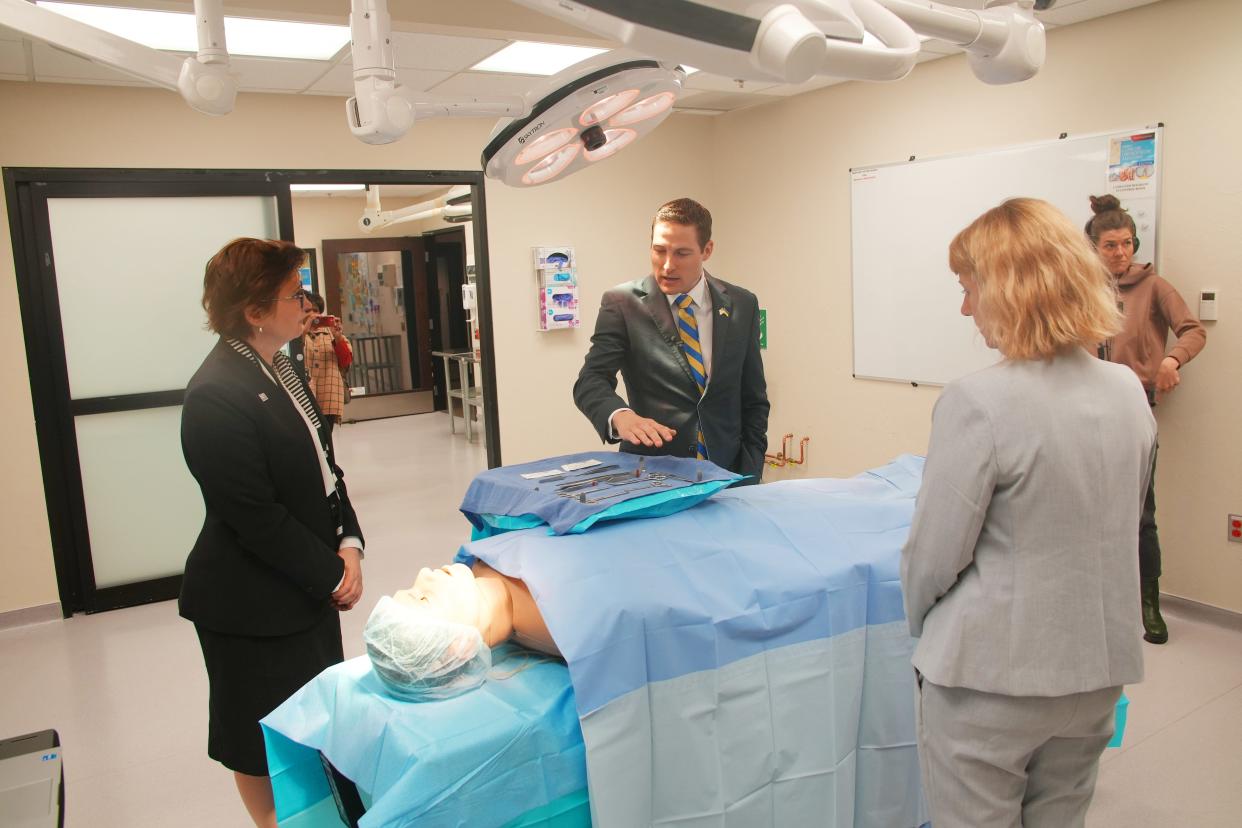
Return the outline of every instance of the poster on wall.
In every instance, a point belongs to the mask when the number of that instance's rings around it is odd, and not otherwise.
[[[302,289],[311,292],[319,292],[319,284],[317,262],[317,252],[315,248],[303,248],[306,258],[305,262],[298,270],[299,278]]]
[[[1110,138],[1108,158],[1108,192],[1118,197],[1135,222],[1137,237],[1147,243],[1147,250],[1154,253],[1156,249],[1156,208],[1159,176],[1158,155],[1159,131],[1152,131],[1115,135]]]
[[[1157,182],[1157,133],[1153,131],[1143,133],[1115,136],[1110,139],[1108,181],[1109,192],[1124,200],[1138,198],[1155,197]]]
[[[346,253],[339,256],[339,268],[341,275],[341,291],[342,309],[347,321],[351,326],[350,330],[355,333],[374,334],[379,306],[374,293],[374,287],[369,275],[369,267],[366,253]]]

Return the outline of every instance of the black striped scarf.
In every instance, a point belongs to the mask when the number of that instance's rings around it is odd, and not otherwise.
[[[323,435],[322,421],[306,387],[298,375],[289,357],[282,351],[277,351],[273,360],[273,367],[282,386],[291,394],[315,428],[323,450],[327,450]],[[262,369],[261,359],[248,344],[240,340],[229,338],[225,341],[236,351],[249,359]]]

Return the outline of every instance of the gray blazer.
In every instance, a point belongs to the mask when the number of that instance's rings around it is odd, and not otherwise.
[[[912,636],[921,637],[912,660],[915,667],[933,684],[1017,696],[1061,696],[1135,682],[1142,678],[1138,553],[1139,516],[1154,458],[1156,426],[1142,388],[1133,372],[1077,349],[1050,361],[1005,361],[947,385],[935,406],[927,461],[910,534],[902,554],[901,573],[906,613]]]
[[[763,469],[769,406],[759,344],[758,302],[751,292],[705,274],[713,305],[712,358],[708,388],[701,398],[683,351],[669,304],[652,276],[615,287],[604,294],[590,348],[574,387],[574,401],[605,442],[618,442],[610,437],[608,417],[619,408],[628,408],[678,431],[673,442],[655,450],[624,443],[622,451],[693,457],[696,426],[702,429],[710,460],[725,469],[759,478]],[[629,402],[616,393],[618,371],[624,380]]]

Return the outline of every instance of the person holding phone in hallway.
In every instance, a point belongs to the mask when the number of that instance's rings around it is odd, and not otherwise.
[[[308,291],[308,298],[314,309],[315,316],[302,338],[305,357],[304,363],[310,386],[324,416],[325,426],[330,436],[335,424],[341,423],[345,406],[348,401],[345,374],[353,360],[352,346],[342,332],[341,323],[338,317],[326,315],[324,299],[318,294]]]

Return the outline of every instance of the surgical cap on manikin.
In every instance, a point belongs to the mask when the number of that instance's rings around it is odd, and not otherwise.
[[[483,682],[492,663],[491,652],[478,630],[471,626],[445,621],[426,611],[403,604],[385,595],[371,613],[364,630],[365,647],[375,672],[389,691],[398,698],[413,701],[445,699],[473,689]]]

